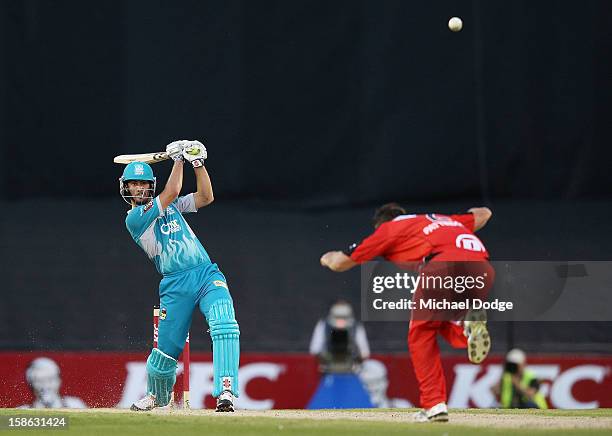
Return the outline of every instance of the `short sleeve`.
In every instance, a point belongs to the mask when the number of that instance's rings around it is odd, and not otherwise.
[[[393,241],[387,237],[386,224],[383,224],[371,235],[366,238],[353,249],[350,255],[352,260],[358,263],[366,262],[378,256],[382,256],[388,247],[389,243]]]
[[[358,323],[356,328],[355,335],[355,341],[361,358],[365,360],[370,357],[370,350],[365,329],[362,323]]]
[[[175,205],[180,213],[190,213],[197,212],[197,209],[195,205],[195,199],[193,193],[180,197],[176,200]]]
[[[158,217],[163,215],[161,204],[159,197],[157,197],[145,205],[134,208],[128,214],[126,221],[126,226],[133,239],[137,241],[142,235],[155,221]]]
[[[474,231],[474,225],[475,223],[474,216],[471,212],[466,214],[459,214],[451,215],[450,218],[463,224],[468,230],[473,231]]]
[[[319,320],[316,325],[314,329],[309,348],[309,353],[313,355],[318,355],[324,351],[325,341],[325,321]]]

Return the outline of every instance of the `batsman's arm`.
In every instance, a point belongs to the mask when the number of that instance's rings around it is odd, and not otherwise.
[[[359,264],[351,259],[351,258],[341,251],[331,251],[326,253],[320,258],[320,262],[322,266],[326,267],[333,271],[338,272],[343,272],[348,270]]]
[[[198,167],[194,167],[194,171],[196,176],[197,190],[193,195],[195,203],[195,207],[199,209],[210,204],[214,201],[214,196],[211,182],[210,177],[204,165]]]
[[[485,226],[492,215],[492,211],[486,207],[475,207],[468,210],[468,212],[472,213],[474,217],[474,231],[477,231],[481,229]]]
[[[174,161],[172,170],[164,189],[159,196],[162,208],[164,211],[178,196],[182,188],[183,178],[183,160],[182,159]]]

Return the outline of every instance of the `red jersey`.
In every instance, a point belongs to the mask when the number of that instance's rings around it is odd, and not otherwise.
[[[488,259],[488,253],[484,245],[474,234],[474,217],[472,213],[448,216],[437,214],[415,215],[402,215],[380,225],[373,234],[362,241],[352,252],[350,256],[353,261],[360,263],[366,262],[378,256],[394,262],[407,262],[420,261],[433,254],[436,260],[443,261],[478,260]]]

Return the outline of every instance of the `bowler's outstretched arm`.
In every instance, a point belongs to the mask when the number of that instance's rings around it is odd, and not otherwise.
[[[341,251],[331,251],[326,253],[320,258],[320,262],[322,266],[327,267],[331,270],[337,272],[343,272],[348,270],[359,264],[351,259],[351,258]]]
[[[467,210],[474,215],[474,231],[477,231],[481,229],[485,226],[492,215],[492,211],[486,207],[475,207]]]

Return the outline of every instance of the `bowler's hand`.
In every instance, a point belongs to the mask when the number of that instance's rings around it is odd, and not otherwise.
[[[352,268],[358,264],[354,261],[342,251],[331,251],[326,253],[320,258],[320,262],[322,266],[326,267],[333,271],[337,272],[341,272],[346,271]]]
[[[322,255],[320,259],[320,264],[324,267],[330,267],[330,264],[335,252],[333,250]]]

